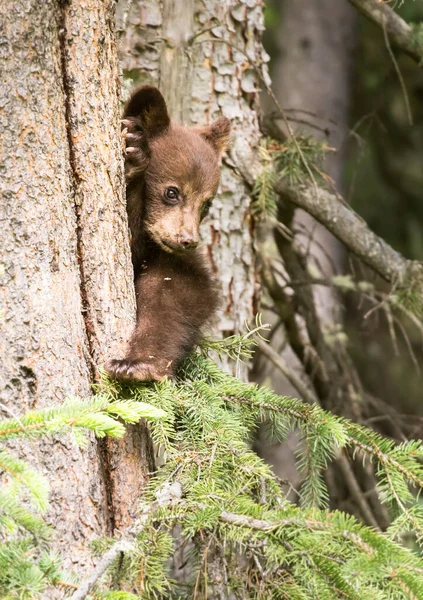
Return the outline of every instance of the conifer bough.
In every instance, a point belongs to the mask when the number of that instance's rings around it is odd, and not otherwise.
[[[120,563],[113,560],[122,540],[115,541],[99,561],[99,570],[90,572],[72,599],[83,600],[88,588],[97,593],[97,587],[117,580],[129,585],[141,578],[140,598],[147,599],[169,597],[194,598],[209,597],[223,582],[229,596],[267,600],[284,598],[303,600],[347,598],[354,600],[384,600],[391,598],[423,597],[423,564],[419,558],[392,540],[411,530],[422,539],[422,513],[409,489],[423,487],[423,471],[417,458],[422,452],[420,442],[396,445],[366,428],[294,399],[280,397],[268,390],[244,383],[227,374],[203,356],[194,355],[183,365],[176,381],[166,381],[150,386],[105,382],[103,393],[111,399],[131,397],[162,409],[167,414],[163,420],[151,422],[152,438],[166,450],[166,462],[151,481],[142,501],[140,521],[133,526],[138,535],[123,531],[122,538],[131,542]],[[342,447],[348,447],[374,463],[377,472],[381,495],[400,510],[400,516],[394,520],[388,536],[361,524],[348,515],[319,509],[327,504],[327,494],[321,471]],[[284,440],[290,429],[299,431],[305,445],[299,449],[299,468],[305,478],[301,492],[302,508],[290,504],[267,465],[249,449],[248,440],[260,421],[267,423],[275,440]],[[193,577],[176,590],[165,565],[176,550],[172,532],[175,524],[181,529],[181,545],[191,543],[184,562]],[[220,557],[219,581],[213,579],[212,557],[216,551]],[[161,492],[166,487],[177,486],[179,492],[166,499]],[[96,579],[99,571],[108,573],[108,580]]]
[[[153,441],[163,448],[165,461],[143,494],[139,518],[116,539],[98,540],[99,563],[78,581],[62,572],[59,561],[42,552],[49,542],[39,543],[27,534],[39,534],[41,521],[19,511],[21,498],[15,491],[23,487],[34,506],[40,505],[37,481],[17,459],[3,455],[3,465],[10,471],[14,460],[15,482],[5,490],[10,498],[0,496],[0,535],[14,524],[8,543],[0,543],[0,597],[47,598],[51,588],[72,590],[74,600],[97,597],[112,600],[209,597],[223,587],[226,595],[259,600],[333,600],[340,598],[355,600],[377,600],[423,598],[423,560],[395,541],[411,531],[417,542],[423,542],[423,513],[414,493],[423,488],[422,447],[420,441],[397,445],[362,426],[295,399],[277,396],[270,390],[242,382],[226,373],[205,356],[211,349],[237,355],[241,360],[250,354],[252,339],[249,335],[203,346],[203,354],[194,354],[184,362],[175,380],[148,385],[104,380],[94,397],[85,401],[72,400],[59,407],[0,422],[0,441],[24,437],[35,442],[39,435],[90,428],[98,435],[123,435],[123,427],[117,417],[131,423],[147,416]],[[325,510],[329,497],[321,472],[342,450],[347,448],[375,466],[380,496],[393,508],[393,522],[385,535],[342,513]],[[300,492],[301,506],[291,505],[270,469],[250,448],[250,441],[260,422],[268,427],[273,440],[281,441],[294,429],[303,440],[298,449],[298,467],[304,479]],[[172,533],[175,526],[179,527],[178,544],[189,544],[182,559],[190,576],[179,585],[171,579],[168,567],[172,555],[181,556]]]

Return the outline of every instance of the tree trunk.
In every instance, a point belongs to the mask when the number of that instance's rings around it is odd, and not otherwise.
[[[275,93],[284,108],[289,110],[288,117],[294,130],[304,132],[318,139],[324,139],[337,151],[327,157],[326,170],[334,180],[338,191],[342,191],[343,168],[349,129],[348,109],[350,98],[350,83],[356,14],[348,3],[335,0],[308,0],[300,3],[293,0],[281,0],[282,27],[279,33],[279,58],[275,67],[273,84]],[[343,255],[340,245],[327,230],[318,224],[308,215],[302,214],[298,217],[314,237],[313,252],[326,274],[332,275],[335,269],[340,267],[343,261]],[[338,320],[338,310],[337,301],[330,290],[319,288],[317,299],[322,317],[331,322]]]
[[[64,11],[65,44],[64,79],[68,105],[68,133],[71,145],[71,158],[77,222],[77,238],[85,323],[94,379],[96,367],[101,366],[105,359],[121,352],[133,329],[135,316],[135,301],[132,265],[130,258],[120,131],[119,81],[115,35],[115,2],[111,0],[100,4],[95,0],[86,1],[74,0]],[[139,498],[147,479],[147,473],[153,470],[152,453],[146,428],[142,424],[128,427],[125,439],[101,441],[99,445],[106,482],[109,533],[128,526],[136,514]]]
[[[351,73],[355,23],[355,14],[348,3],[335,0],[277,0],[277,7],[281,21],[275,40],[277,56],[272,70],[273,90],[289,121],[291,129],[298,135],[302,133],[327,142],[337,152],[328,156],[326,171],[334,179],[337,189],[341,192],[343,167],[348,133],[348,111],[350,95],[349,85]],[[341,268],[344,259],[341,246],[327,230],[307,214],[301,211],[296,211],[293,228],[302,228],[303,233],[298,237],[310,250],[315,264],[328,280]],[[283,478],[288,478],[296,487],[300,482],[294,468],[294,449],[299,441],[294,437],[291,443],[273,446],[260,445],[260,454],[273,465],[276,473]],[[320,323],[319,328],[325,327],[329,329],[341,319],[338,298],[330,287],[313,286],[313,295]],[[289,385],[279,372],[268,366],[264,372],[272,377],[272,385],[279,393],[298,395],[298,391]],[[294,372],[298,369],[298,378],[302,377],[303,368],[291,348],[286,347],[283,356]],[[276,111],[271,99],[263,93],[265,112]],[[273,343],[280,344],[280,337],[276,336]],[[278,122],[284,128],[280,116]]]
[[[2,184],[1,229],[4,236],[0,247],[2,320],[0,389],[2,413],[6,416],[59,403],[70,395],[88,396],[99,366],[108,355],[129,336],[134,320],[135,308],[124,194],[122,155],[120,146],[117,62],[114,34],[114,1],[74,0],[70,2],[23,0],[8,0],[0,5],[0,20],[4,28],[0,57],[3,79],[0,94],[0,128],[2,136]],[[92,538],[109,533],[118,520],[123,509],[112,502],[115,455],[101,451],[95,441],[91,439],[88,450],[80,451],[67,438],[21,446],[21,453],[46,472],[52,484],[52,506],[49,517],[58,531],[58,545],[65,553],[68,563],[83,564],[91,562],[83,543]],[[139,478],[138,487],[144,483],[149,467],[150,443],[142,427],[113,451],[120,454],[135,450],[139,458],[135,471]],[[133,455],[127,460],[126,468],[132,468]],[[128,500],[125,488],[122,492],[125,504]]]
[[[118,26],[122,33],[120,50],[125,84],[128,88],[145,83],[158,84],[167,101],[172,118],[187,125],[201,125],[209,123],[222,114],[231,119],[233,146],[256,148],[260,136],[256,111],[257,107],[259,78],[256,70],[265,72],[261,34],[263,27],[261,2],[257,0],[211,0],[205,3],[200,0],[165,0],[161,3],[157,0],[120,0],[118,11]],[[202,237],[206,244],[212,267],[221,287],[223,300],[222,311],[215,333],[229,335],[245,331],[245,325],[255,312],[256,272],[249,194],[244,182],[227,157],[223,167],[220,190],[202,230]],[[248,371],[244,365],[234,364],[230,368],[245,379]]]
[[[128,236],[119,127],[119,85],[114,33],[114,1],[76,0],[64,1],[7,0],[0,8],[4,42],[0,52],[3,80],[0,94],[3,172],[1,218],[3,241],[0,251],[2,313],[0,409],[5,416],[60,403],[69,395],[87,396],[105,357],[116,354],[132,331],[135,309]],[[125,75],[132,68],[132,83],[136,78],[159,83],[177,120],[190,124],[207,124],[222,113],[232,118],[236,145],[254,147],[260,139],[256,114],[257,75],[252,65],[262,66],[261,38],[262,18],[260,2],[214,2],[206,6],[192,2],[177,6],[170,2],[133,2],[127,15],[119,14],[129,25],[122,52]],[[21,453],[48,475],[52,485],[52,507],[48,517],[58,530],[58,545],[70,566],[92,564],[84,542],[126,525],[132,518],[148,472],[152,469],[151,446],[145,429],[133,426],[122,443],[99,445],[91,438],[88,450],[80,451],[65,437],[20,446]],[[224,306],[218,329],[226,334],[243,331],[254,310],[256,279],[249,195],[243,181],[226,158],[219,195],[203,231],[212,265],[222,287]]]
[[[342,187],[342,177],[348,131],[348,110],[350,99],[350,82],[355,35],[356,12],[347,3],[334,0],[308,0],[300,3],[293,0],[279,0],[282,22],[278,37],[279,57],[276,62],[273,77],[273,87],[276,95],[284,108],[289,110],[288,118],[293,119],[292,125],[295,130],[305,131],[318,139],[327,139],[330,146],[336,148],[336,153],[330,157],[327,167],[330,174],[335,180],[338,187]],[[306,124],[295,122],[295,119],[305,121]]]

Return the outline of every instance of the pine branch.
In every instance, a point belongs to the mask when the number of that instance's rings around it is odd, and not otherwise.
[[[140,518],[122,534],[122,538],[113,544],[90,574],[78,587],[69,600],[84,600],[99,580],[106,572],[121,553],[133,553],[136,547],[135,540],[147,527],[163,521],[163,513],[155,519],[155,515],[159,507],[163,511],[173,504],[176,508],[176,512],[173,517],[176,521],[183,523],[191,511],[205,511],[209,508],[206,503],[193,503],[180,500],[180,494],[169,494],[169,485],[164,496],[160,499],[144,507]],[[339,527],[336,518],[334,521],[322,518],[303,517],[298,514],[294,516],[272,520],[251,517],[247,515],[222,510],[215,514],[218,521],[224,524],[245,529],[249,532],[255,531],[270,534],[284,528],[292,528],[297,529],[302,527],[310,531],[330,531],[338,529],[340,534],[347,540],[352,542],[369,555],[374,554],[375,550],[357,531],[351,531],[350,527]],[[360,526],[364,534],[366,529]]]
[[[165,418],[165,413],[153,406],[147,404],[129,400],[123,401],[114,401],[98,393],[95,397],[85,399],[73,398],[68,398],[62,405],[38,411],[30,411],[19,418],[5,419],[0,421],[0,441],[17,438],[21,439],[25,437],[31,438],[58,432],[63,432],[80,429],[90,429],[99,437],[107,435],[114,437],[122,437],[125,433],[125,427],[116,419],[121,418],[124,422],[133,423],[137,422],[142,418],[157,420]]]
[[[139,518],[114,541],[98,542],[104,553],[97,565],[73,592],[72,600],[82,600],[88,596],[114,599],[136,597],[113,587],[131,589],[147,600],[189,593],[230,597],[234,589],[248,598],[251,593],[250,582],[268,600],[278,600],[287,597],[304,600],[346,598],[353,600],[384,600],[388,598],[423,597],[423,564],[420,558],[379,532],[363,525],[348,515],[317,508],[327,505],[327,493],[321,473],[343,447],[365,454],[374,462],[379,479],[378,492],[401,513],[392,525],[388,535],[398,540],[406,531],[416,534],[419,542],[423,541],[423,514],[410,487],[423,488],[422,447],[418,441],[398,445],[357,424],[295,399],[280,397],[269,390],[245,383],[231,376],[200,354],[194,354],[182,364],[175,379],[148,385],[104,380],[88,409],[79,403],[60,407],[58,413],[43,413],[43,423],[60,418],[65,431],[72,414],[75,426],[117,432],[96,411],[133,420],[148,411],[153,434],[166,448],[166,461],[147,485]],[[33,540],[22,542],[18,539],[6,548],[0,543],[0,596],[30,589],[28,600],[45,596],[47,587],[60,587],[69,578],[41,557],[39,548]],[[259,422],[269,425],[275,440],[285,439],[290,430],[299,431],[304,441],[298,447],[299,465],[306,476],[300,494],[303,506],[297,507],[289,503],[269,467],[251,449],[251,437]],[[167,577],[169,560],[176,552],[172,531],[175,526],[179,527],[181,544],[190,548],[183,557],[194,580],[178,585]],[[0,525],[6,528],[11,518],[20,527],[38,530],[38,525],[0,496]],[[222,351],[237,348],[240,341],[222,344]],[[27,425],[37,420],[33,412],[28,421],[20,420]]]
[[[47,589],[71,585],[59,569],[61,562],[59,558],[47,553],[46,549],[54,532],[43,519],[28,510],[28,497],[37,511],[44,512],[48,509],[48,486],[46,478],[35,472],[27,461],[17,458],[10,451],[0,447],[0,473],[6,482],[0,493],[0,598],[20,597],[30,600],[37,598],[46,597]],[[157,423],[166,417],[166,413],[161,409],[146,403],[127,399],[120,400],[100,393],[86,400],[71,398],[59,406],[38,411],[31,411],[22,416],[0,421],[0,442],[16,439],[33,439],[43,435],[72,433],[77,442],[84,443],[84,430],[91,430],[99,437],[109,436],[120,437],[126,432],[122,421],[133,424],[143,418]],[[120,599],[136,598],[127,592],[107,592],[101,594],[101,598]],[[126,550],[127,546],[121,542],[120,546]]]
[[[420,64],[423,62],[423,53],[422,49],[416,42],[415,36],[412,27],[407,23],[391,8],[384,2],[376,0],[349,0],[352,5],[361,13],[385,30],[394,44]]]

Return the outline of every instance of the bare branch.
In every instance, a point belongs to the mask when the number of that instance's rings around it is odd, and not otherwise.
[[[267,343],[259,340],[258,345],[261,351],[296,389],[303,400],[310,404],[319,404],[319,401],[314,397],[313,393],[309,390],[304,382],[294,372],[292,368],[288,366],[281,356]]]
[[[423,54],[414,41],[412,28],[393,10],[386,4],[377,0],[349,0],[352,5],[360,12],[382,28],[386,28],[387,33],[394,44],[415,60],[420,64],[423,60]]]
[[[275,190],[285,199],[310,214],[330,231],[353,253],[385,280],[393,284],[402,285],[413,284],[414,289],[423,293],[423,265],[419,262],[406,259],[381,238],[371,231],[366,222],[350,207],[345,203],[341,197],[320,188],[316,194],[314,188],[299,186],[295,189],[288,186],[285,181],[281,180],[275,185]]]
[[[83,600],[87,597],[94,586],[111,565],[120,553],[130,552],[135,549],[135,541],[138,535],[142,532],[157,509],[161,506],[169,505],[175,501],[180,499],[182,492],[181,486],[178,481],[171,483],[167,481],[156,491],[156,496],[157,500],[144,507],[140,516],[132,525],[122,532],[122,536],[120,540],[116,541],[103,556],[100,561],[90,574],[81,583],[71,597],[70,600]]]
[[[338,457],[338,463],[344,477],[346,483],[351,494],[358,506],[361,512],[363,517],[368,524],[379,531],[381,530],[378,522],[374,515],[366,498],[357,480],[357,478],[347,458],[341,453]]]
[[[134,549],[134,544],[126,540],[121,540],[113,545],[103,556],[101,560],[91,573],[76,590],[71,597],[71,600],[84,600],[90,592],[92,588],[118,556],[122,552],[127,552]]]

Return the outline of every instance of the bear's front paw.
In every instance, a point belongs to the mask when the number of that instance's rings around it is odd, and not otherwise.
[[[149,160],[149,151],[145,136],[142,131],[140,124],[139,119],[133,117],[129,117],[122,120],[122,141],[125,154],[125,174],[127,181],[137,177],[146,170]]]
[[[146,143],[139,120],[133,117],[129,117],[122,120],[122,139],[126,153],[129,158],[135,157],[137,153],[145,149],[144,147]]]
[[[171,375],[170,367],[171,365],[171,361],[164,365],[157,364],[141,359],[131,360],[133,359],[111,359],[105,363],[105,369],[109,376],[123,380],[148,381],[160,381],[164,379],[164,377]]]

